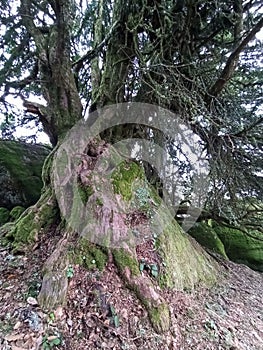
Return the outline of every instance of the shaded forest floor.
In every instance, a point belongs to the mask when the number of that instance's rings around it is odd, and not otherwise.
[[[217,285],[210,290],[198,288],[194,291],[174,292],[164,291],[163,296],[169,301],[172,320],[170,331],[162,335],[153,332],[144,309],[133,294],[125,288],[114,266],[109,263],[104,272],[90,272],[79,266],[73,266],[69,271],[68,303],[63,309],[59,308],[47,313],[37,305],[36,299],[41,282],[41,266],[51,252],[59,238],[52,229],[34,248],[28,255],[13,255],[5,247],[0,247],[0,350],[9,350],[64,349],[68,350],[97,349],[120,349],[125,350],[146,349],[211,350],[227,349],[232,350],[263,350],[263,307],[262,302],[263,274],[254,271],[243,265],[238,265],[231,262],[224,262],[221,266],[222,271]]]

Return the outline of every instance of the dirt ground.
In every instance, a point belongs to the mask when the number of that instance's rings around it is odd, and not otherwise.
[[[170,330],[162,336],[154,332],[148,320],[146,312],[132,292],[126,289],[114,266],[110,262],[104,272],[90,272],[79,266],[72,266],[68,272],[69,282],[68,301],[66,306],[47,312],[39,307],[36,299],[41,283],[41,266],[51,252],[58,238],[52,231],[27,255],[14,255],[6,248],[0,246],[0,350],[10,350],[64,349],[68,350],[97,349],[118,349],[127,350],[140,349],[145,350],[149,349],[208,350],[263,350],[263,307],[262,302],[263,274],[254,271],[243,265],[238,265],[231,262],[224,262],[221,266],[220,277],[216,286],[209,290],[199,287],[194,291],[162,291],[163,295],[169,303],[172,322]]]

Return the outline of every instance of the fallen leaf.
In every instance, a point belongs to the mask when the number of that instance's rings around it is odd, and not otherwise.
[[[21,339],[25,338],[24,337],[24,334],[22,333],[20,334],[12,334],[5,336],[5,340],[10,341],[8,342],[15,341]]]
[[[10,349],[15,350],[27,350],[27,349],[15,346],[16,345],[12,345],[12,348]]]
[[[60,305],[54,312],[56,319],[58,319],[58,320],[63,318],[64,315],[63,310],[63,309]]]

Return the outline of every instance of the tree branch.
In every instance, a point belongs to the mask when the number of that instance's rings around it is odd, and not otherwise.
[[[263,26],[263,18],[262,18],[241,42],[238,46],[232,53],[229,57],[223,70],[219,78],[209,90],[207,98],[206,97],[207,102],[210,102],[213,97],[217,97],[221,92],[225,86],[226,84],[232,76],[234,72],[239,59],[239,56],[242,51],[246,46],[254,37],[260,30]]]
[[[10,88],[19,89],[20,91],[28,85],[36,80],[38,73],[38,61],[36,61],[34,65],[32,70],[28,76],[23,79],[19,81],[16,81],[6,82],[5,87],[5,91],[7,94]]]
[[[262,123],[263,123],[263,117],[261,117],[253,123],[247,126],[243,129],[237,133],[233,135],[236,137],[240,137],[247,133],[247,132],[251,130]]]
[[[88,52],[79,59],[76,61],[72,63],[72,67],[75,67],[75,70],[78,74],[79,70],[83,67],[85,61],[94,59],[106,44],[107,44],[111,37],[113,32],[116,28],[118,24],[118,21],[116,21],[112,26],[105,38],[93,49],[88,51]]]

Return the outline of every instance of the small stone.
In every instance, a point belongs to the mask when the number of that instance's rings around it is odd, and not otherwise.
[[[67,319],[67,322],[68,326],[72,327],[71,326],[73,325],[73,321],[71,319]]]
[[[14,330],[17,330],[19,327],[20,329],[21,323],[19,320],[14,326]]]
[[[27,303],[33,306],[34,306],[38,305],[38,301],[34,298],[32,297],[28,297],[27,299]]]

